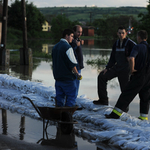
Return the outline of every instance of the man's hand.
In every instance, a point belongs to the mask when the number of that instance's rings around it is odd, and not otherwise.
[[[132,75],[136,72],[138,71],[136,70],[130,70],[130,74]]]
[[[81,42],[81,45],[84,45],[84,40],[79,41]]]
[[[77,73],[77,78],[78,80],[82,80],[82,75],[78,74]]]
[[[80,41],[76,41],[76,45],[79,46],[81,45]]]
[[[82,75],[79,74],[77,70],[76,65],[72,70],[72,72],[76,75],[78,80],[81,80],[82,79]]]
[[[84,45],[84,40],[78,39],[80,40],[76,40],[76,42],[77,46]]]

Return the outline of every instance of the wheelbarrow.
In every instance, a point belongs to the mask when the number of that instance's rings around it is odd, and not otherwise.
[[[78,107],[79,106],[69,107],[38,107],[38,106],[36,107],[33,102],[29,97],[23,96],[23,98],[25,98],[30,101],[33,106],[39,115],[43,120],[43,139],[40,140],[40,141],[46,139],[45,138],[45,133],[48,140],[47,130],[48,124],[50,120],[58,123],[58,126],[60,126],[61,132],[64,134],[70,134],[72,132],[73,128],[73,124],[75,124],[78,122],[73,121],[72,116],[74,112],[75,112]],[[36,143],[39,143],[39,141],[38,142]]]

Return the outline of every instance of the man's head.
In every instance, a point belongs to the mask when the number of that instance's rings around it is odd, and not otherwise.
[[[79,25],[77,25],[73,27],[74,34],[76,38],[80,38],[80,37],[82,34],[82,27]]]
[[[73,30],[69,29],[65,29],[63,32],[63,38],[65,39],[70,43],[72,43],[73,38],[74,34]]]
[[[126,33],[126,28],[124,26],[120,26],[118,29],[118,30],[117,34],[119,38],[121,41],[126,38],[127,32]]]
[[[143,41],[146,41],[148,39],[148,35],[146,30],[140,30],[139,32],[138,30],[137,37],[137,42],[139,43]]]

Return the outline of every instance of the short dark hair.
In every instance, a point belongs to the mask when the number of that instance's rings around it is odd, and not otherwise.
[[[66,35],[70,36],[68,35],[73,34],[74,34],[73,30],[69,29],[65,29],[63,32],[63,35],[62,35],[64,39]]]
[[[123,30],[127,31],[125,27],[126,26],[120,26],[119,25],[118,30],[121,29],[119,30]]]
[[[138,36],[143,40],[147,40],[148,38],[148,34],[146,30],[140,30],[139,32],[138,30],[137,36]]]

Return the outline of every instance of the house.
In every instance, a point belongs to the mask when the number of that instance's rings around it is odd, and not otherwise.
[[[94,36],[94,27],[90,26],[83,26],[83,36]]]
[[[46,20],[44,24],[42,26],[42,31],[50,31],[51,29],[51,27],[47,20]]]

